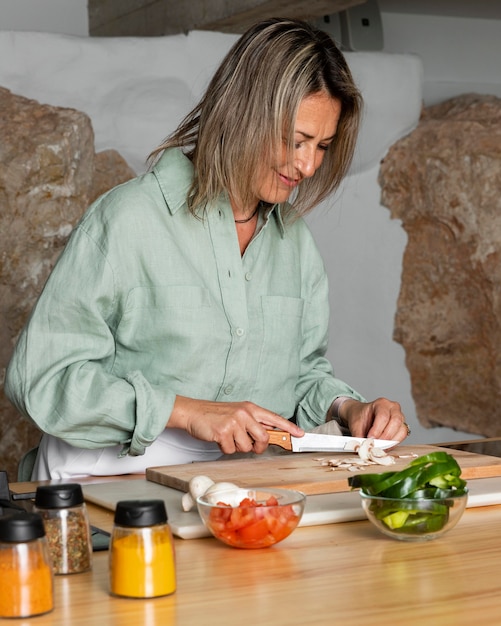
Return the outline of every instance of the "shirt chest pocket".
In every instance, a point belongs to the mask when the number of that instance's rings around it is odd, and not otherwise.
[[[117,343],[140,353],[151,351],[162,353],[162,346],[168,346],[170,355],[180,350],[192,350],[195,343],[197,351],[204,346],[214,332],[216,310],[211,304],[210,296],[208,290],[199,286],[186,286],[177,285],[152,288],[144,287],[136,287],[129,293],[124,312],[117,331]]]

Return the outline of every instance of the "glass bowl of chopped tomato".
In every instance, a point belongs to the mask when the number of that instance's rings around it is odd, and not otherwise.
[[[283,489],[238,488],[217,491],[197,497],[197,508],[205,525],[212,535],[227,545],[238,548],[249,549],[265,548],[274,545],[288,537],[298,525],[303,514],[306,500],[305,495],[299,491]]]

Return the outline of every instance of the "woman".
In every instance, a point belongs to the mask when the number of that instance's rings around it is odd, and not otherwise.
[[[169,138],[151,155],[151,171],[108,192],[91,206],[78,224],[53,271],[18,342],[7,373],[6,392],[19,410],[44,431],[32,479],[141,472],[148,466],[214,459],[237,452],[263,453],[268,445],[267,428],[280,428],[296,436],[336,419],[353,434],[403,441],[408,432],[399,404],[382,398],[370,403],[334,375],[325,355],[328,323],[327,279],[319,253],[301,216],[338,187],[350,165],[357,136],[361,99],[343,56],[327,35],[298,20],[272,19],[255,25],[235,43],[217,71],[201,101]]]

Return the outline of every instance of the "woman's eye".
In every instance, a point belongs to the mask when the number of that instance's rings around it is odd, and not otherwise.
[[[327,151],[329,147],[329,144],[319,144],[318,149],[323,151]]]

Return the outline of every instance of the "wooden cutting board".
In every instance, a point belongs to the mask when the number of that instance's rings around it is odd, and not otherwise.
[[[321,465],[319,459],[353,455],[349,453],[295,453],[230,460],[224,460],[148,468],[146,472],[147,480],[183,491],[188,491],[189,482],[192,477],[203,474],[208,476],[216,482],[227,481],[233,482],[242,487],[276,487],[296,489],[308,495],[349,491],[348,478],[356,473],[346,470],[333,470]],[[456,450],[445,450],[456,458],[462,470],[462,477],[467,480],[471,479],[501,476],[501,458]],[[396,459],[396,464],[389,466],[371,465],[359,472],[376,473],[404,469],[412,459],[409,455],[421,456],[430,452],[445,451],[441,447],[426,445],[414,445],[412,446],[399,446],[390,452]]]

